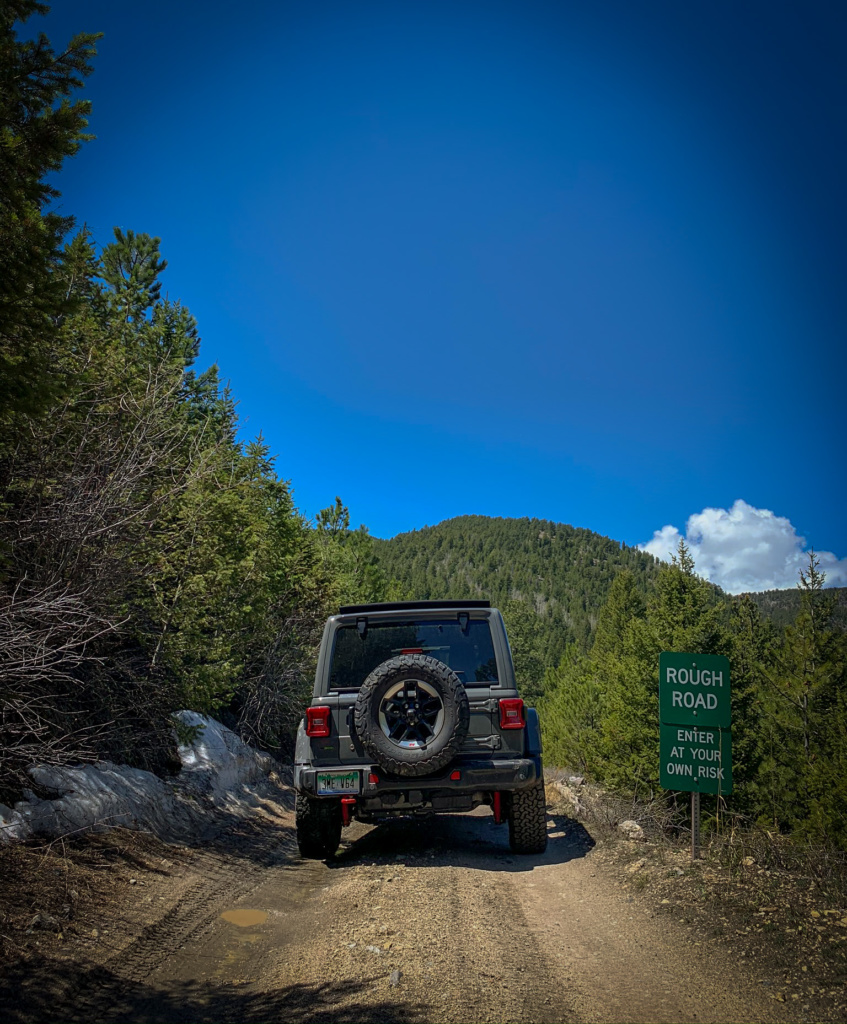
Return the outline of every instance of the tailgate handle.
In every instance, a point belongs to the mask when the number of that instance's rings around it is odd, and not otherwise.
[[[491,735],[486,737],[469,737],[462,746],[466,749],[470,746],[482,747],[487,749],[498,750],[502,747],[502,741],[500,735]]]

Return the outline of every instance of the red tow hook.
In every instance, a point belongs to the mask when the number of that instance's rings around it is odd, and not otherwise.
[[[351,811],[356,803],[356,798],[352,797],[342,797],[341,800],[342,822],[343,826],[349,826],[352,820]]]
[[[492,807],[495,823],[496,824],[502,824],[504,820],[502,809],[501,794],[499,791],[495,791],[492,795]]]

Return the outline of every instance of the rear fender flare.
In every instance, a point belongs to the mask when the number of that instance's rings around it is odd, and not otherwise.
[[[311,745],[310,740],[306,733],[305,726],[305,722],[301,719],[297,732],[294,759],[295,763],[308,763],[311,759]]]
[[[542,743],[539,716],[537,710],[533,707],[527,707],[525,711],[526,715],[526,724],[525,728],[526,736],[526,747],[525,752],[527,756],[532,757],[540,756],[542,752]]]

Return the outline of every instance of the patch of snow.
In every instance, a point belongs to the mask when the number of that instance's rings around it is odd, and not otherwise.
[[[56,795],[44,800],[29,792],[12,809],[0,803],[0,842],[24,841],[37,837],[55,838],[79,831],[117,826],[153,832],[164,839],[179,841],[194,837],[208,826],[209,810],[237,812],[254,797],[252,788],[268,775],[274,762],[271,757],[250,747],[217,721],[190,711],[181,711],[176,717],[197,731],[195,740],[178,748],[183,768],[177,777],[165,781],[147,771],[107,762],[76,766],[40,766],[30,769],[29,774],[38,786]]]
[[[267,775],[273,766],[273,758],[256,750],[244,742],[233,732],[216,721],[191,711],[181,711],[175,716],[185,725],[197,729],[197,738],[189,745],[180,745],[178,751],[183,766],[179,779],[195,794],[204,796],[217,805],[225,806],[240,786],[256,782]]]

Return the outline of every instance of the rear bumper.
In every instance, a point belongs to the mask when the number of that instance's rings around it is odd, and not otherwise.
[[[294,788],[307,795],[316,796],[316,776],[319,771],[358,771],[362,772],[360,797],[362,801],[379,803],[380,796],[400,794],[411,796],[413,802],[431,803],[434,798],[465,795],[469,796],[522,789],[532,785],[541,777],[541,758],[529,758],[494,760],[462,760],[454,762],[442,772],[424,777],[404,777],[390,776],[378,765],[348,764],[328,765],[319,769],[305,765],[294,765]],[[375,783],[368,780],[371,773],[380,780]],[[449,777],[458,770],[460,776],[457,780]]]

